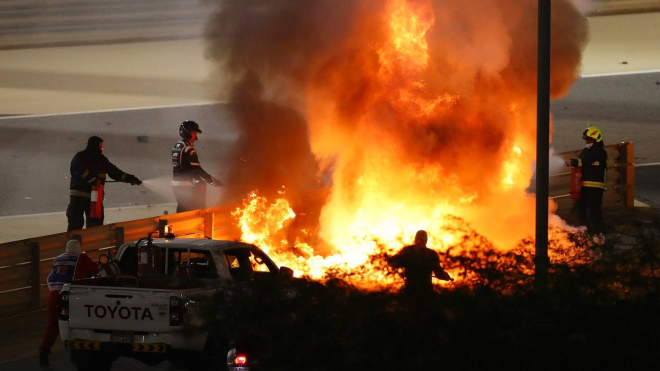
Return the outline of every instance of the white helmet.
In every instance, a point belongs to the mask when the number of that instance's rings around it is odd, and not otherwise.
[[[69,253],[73,252],[77,253],[81,253],[81,243],[77,240],[73,239],[69,241],[68,241],[66,245],[66,252]]]

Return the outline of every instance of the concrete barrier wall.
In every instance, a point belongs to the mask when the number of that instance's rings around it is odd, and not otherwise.
[[[205,25],[209,17],[213,12],[215,2],[206,2],[202,0],[47,0],[0,0],[0,49],[25,48],[47,46],[55,46],[161,40],[202,37]],[[593,0],[588,4],[589,14],[596,15],[654,11],[660,11],[660,0]]]
[[[660,11],[660,0],[592,0],[590,14],[595,15],[621,14],[626,13],[647,12]]]
[[[0,0],[0,49],[93,44],[139,41],[166,40],[201,37],[210,12],[202,0],[17,0]]]

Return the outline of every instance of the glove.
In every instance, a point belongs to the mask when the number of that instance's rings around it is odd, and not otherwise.
[[[95,184],[97,180],[96,176],[89,175],[85,180],[87,181],[87,183],[91,184]]]
[[[125,182],[129,183],[132,185],[141,185],[142,183],[136,176],[129,174],[127,174],[125,178]]]

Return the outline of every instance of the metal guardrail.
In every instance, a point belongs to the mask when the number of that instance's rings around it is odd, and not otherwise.
[[[33,238],[0,244],[0,318],[44,308],[47,303],[48,289],[46,285],[46,279],[52,268],[52,262],[54,258],[64,252],[66,243],[73,238],[81,240],[83,251],[94,261],[102,254],[110,252],[127,241],[134,241],[156,231],[162,233],[165,224],[170,224],[177,235],[183,238],[209,238],[230,240],[240,238],[240,233],[230,214],[242,204],[224,206],[197,210],[180,213],[111,224],[79,230]]]
[[[172,225],[176,234],[181,237],[198,238],[204,237],[231,240],[240,238],[240,232],[230,213],[243,204],[234,204],[224,206],[111,224],[91,228],[0,244],[0,318],[44,308],[47,303],[48,290],[46,286],[46,277],[50,273],[53,259],[64,251],[66,243],[74,237],[82,242],[83,251],[95,261],[100,255],[118,247],[126,241],[133,241],[146,236],[151,232],[163,230],[165,224]],[[634,183],[633,142],[605,146],[608,153],[608,188],[604,195],[603,208],[618,206],[634,206]],[[555,198],[560,206],[570,200],[568,196],[570,189],[570,168],[564,167],[550,174],[550,196]],[[557,154],[563,159],[577,157],[579,150]]]

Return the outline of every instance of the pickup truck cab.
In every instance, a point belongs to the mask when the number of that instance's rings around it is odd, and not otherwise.
[[[279,268],[259,247],[241,242],[204,239],[144,239],[122,245],[117,252],[118,273],[108,276],[77,280],[65,285],[61,293],[62,304],[59,316],[60,335],[79,370],[110,370],[113,361],[120,356],[131,357],[148,364],[155,364],[167,360],[176,367],[199,369],[209,368],[220,369],[227,355],[226,343],[203,332],[187,332],[181,330],[201,325],[201,319],[196,313],[196,298],[217,293],[241,282],[256,278],[273,279],[283,276],[292,277],[292,271],[286,267]],[[153,272],[140,274],[138,267],[139,256],[147,245],[159,257],[155,260],[161,265]]]

